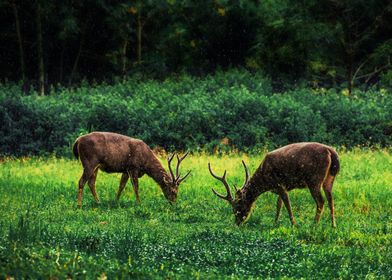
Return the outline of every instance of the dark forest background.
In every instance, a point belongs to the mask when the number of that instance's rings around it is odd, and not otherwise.
[[[177,73],[186,73],[194,75],[203,75],[222,69],[242,67],[252,71],[258,71],[270,77],[276,87],[283,87],[294,84],[305,84],[312,87],[345,87],[350,94],[355,86],[364,89],[381,82],[389,86],[392,81],[391,62],[392,48],[392,4],[390,0],[265,0],[230,1],[226,0],[144,0],[113,1],[95,0],[78,1],[38,0],[32,1],[0,0],[0,79],[4,81],[22,81],[25,89],[33,87],[43,94],[47,93],[50,85],[73,86],[83,80],[94,82],[110,82],[136,75],[145,77],[162,78]]]
[[[93,1],[44,1],[0,1],[0,155],[56,154],[70,156],[70,148],[77,137],[92,131],[112,131],[142,139],[152,147],[158,146],[168,150],[183,150],[215,152],[235,150],[252,152],[300,141],[316,141],[340,147],[391,147],[392,140],[392,1],[380,0],[307,0],[229,1],[217,0]]]

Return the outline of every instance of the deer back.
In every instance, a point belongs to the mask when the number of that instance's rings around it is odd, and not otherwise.
[[[265,184],[272,187],[278,185],[282,185],[289,189],[305,187],[310,184],[316,184],[322,181],[326,176],[330,170],[331,164],[331,155],[337,155],[335,151],[330,147],[319,143],[294,143],[268,153],[260,167],[255,173],[256,177]]]
[[[151,160],[156,160],[156,158],[149,147],[141,140],[114,133],[104,132],[95,132],[79,137],[77,141],[79,156],[82,161],[94,161],[99,162],[100,166],[104,171],[111,172],[123,172],[130,169],[145,169]]]

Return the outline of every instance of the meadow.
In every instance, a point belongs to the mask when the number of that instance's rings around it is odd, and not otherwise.
[[[120,178],[119,174],[98,173],[97,190],[102,202],[98,205],[94,202],[87,185],[84,191],[83,208],[78,210],[76,206],[77,183],[82,171],[80,162],[66,158],[46,157],[20,158],[3,158],[0,164],[0,277],[58,279],[113,279],[118,278],[163,279],[211,279],[268,278],[353,279],[392,279],[392,155],[388,149],[354,149],[340,151],[341,171],[334,185],[337,229],[331,227],[327,203],[319,225],[314,225],[315,204],[308,190],[294,190],[290,194],[294,215],[299,225],[292,227],[284,208],[279,224],[274,225],[276,196],[270,192],[259,196],[254,212],[246,225],[237,228],[229,205],[212,194],[211,187],[223,192],[221,184],[208,174],[207,163],[211,162],[215,172],[220,175],[227,168],[229,183],[243,184],[244,176],[241,159],[246,161],[251,172],[255,170],[263,157],[263,153],[252,155],[234,153],[222,155],[192,154],[184,162],[181,170],[192,170],[191,176],[181,185],[177,204],[171,205],[165,200],[159,187],[147,175],[140,180],[141,204],[137,205],[129,181],[119,203],[114,202]],[[162,161],[166,167],[166,157],[161,157]]]

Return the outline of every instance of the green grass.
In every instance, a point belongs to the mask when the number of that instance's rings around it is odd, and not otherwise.
[[[290,193],[293,210],[298,226],[291,227],[285,208],[278,227],[273,224],[277,196],[270,193],[262,194],[258,200],[253,214],[245,226],[237,228],[229,205],[212,194],[210,186],[222,191],[222,186],[208,174],[207,164],[209,160],[217,174],[227,168],[229,182],[241,184],[244,178],[241,158],[245,159],[251,171],[255,170],[263,156],[228,155],[224,156],[196,155],[190,156],[183,162],[183,171],[191,169],[193,174],[181,187],[178,201],[174,206],[166,202],[158,186],[149,177],[143,177],[140,182],[141,205],[137,205],[129,181],[119,204],[115,204],[115,195],[121,175],[98,173],[97,190],[103,203],[96,206],[87,185],[84,192],[83,209],[77,210],[76,204],[77,182],[81,174],[81,164],[75,160],[48,158],[7,159],[0,164],[0,278],[11,276],[16,278],[106,278],[186,278],[214,279],[225,278],[345,278],[392,279],[392,155],[386,150],[371,151],[356,150],[341,152],[341,169],[334,186],[334,194],[336,209],[337,229],[331,229],[328,206],[318,226],[314,225],[315,204],[307,190],[295,190]]]

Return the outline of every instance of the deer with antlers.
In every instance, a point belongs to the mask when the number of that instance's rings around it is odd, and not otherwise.
[[[131,179],[137,202],[140,202],[138,183],[138,179],[145,174],[153,178],[156,183],[160,186],[166,199],[174,203],[176,200],[180,183],[184,181],[190,173],[190,170],[184,177],[180,177],[179,167],[181,163],[189,153],[181,157],[177,156],[177,162],[175,176],[172,169],[171,164],[174,154],[169,157],[168,162],[169,173],[167,173],[156,156],[148,146],[141,140],[114,133],[104,132],[94,132],[77,138],[73,146],[73,153],[75,157],[81,161],[83,168],[83,173],[79,181],[78,199],[77,200],[79,209],[82,204],[82,197],[84,185],[88,182],[90,190],[96,202],[100,202],[96,192],[95,184],[97,175],[99,169],[108,173],[122,173],[119,188],[116,197],[118,201],[124,188],[129,178]]]
[[[295,143],[283,147],[268,153],[251,178],[250,179],[248,169],[244,161],[241,161],[245,170],[245,181],[241,189],[236,189],[235,198],[233,198],[229,185],[226,179],[226,170],[221,178],[214,174],[208,162],[208,167],[212,176],[222,182],[227,192],[225,196],[220,194],[213,189],[212,190],[214,194],[230,203],[233,209],[237,225],[244,223],[249,218],[256,200],[260,194],[270,191],[278,195],[276,214],[275,221],[277,223],[280,216],[280,212],[283,202],[287,209],[291,223],[294,225],[295,223],[288,194],[289,191],[298,188],[308,188],[312,196],[316,203],[316,209],[315,222],[318,223],[324,207],[324,201],[321,191],[322,187],[329,204],[331,215],[332,226],[336,227],[334,212],[334,203],[332,193],[332,189],[335,178],[339,171],[340,167],[338,155],[334,149],[328,146],[318,143]]]

